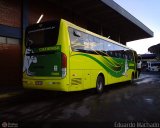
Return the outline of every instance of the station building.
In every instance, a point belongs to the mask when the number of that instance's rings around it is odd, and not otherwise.
[[[112,39],[122,44],[126,44],[126,42],[146,38],[153,37],[153,32],[149,28],[112,0],[52,0],[41,0],[43,1],[37,0],[0,0],[0,60],[1,58],[0,65],[1,70],[0,77],[0,85],[20,85],[22,76],[22,47],[23,37],[25,30],[26,26],[36,23],[40,17],[42,17],[41,22],[49,20],[54,20],[63,18],[71,22],[80,26],[96,33]]]

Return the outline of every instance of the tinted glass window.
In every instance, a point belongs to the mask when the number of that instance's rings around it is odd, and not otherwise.
[[[28,27],[26,31],[26,46],[32,48],[41,47],[52,46],[56,45],[58,39],[59,27],[59,22],[48,22],[44,23],[38,24]]]
[[[0,44],[6,44],[7,43],[6,38],[7,37],[1,37],[0,35]]]
[[[125,48],[117,44],[112,43],[106,40],[101,39],[97,37],[80,31],[72,28],[69,28],[69,33],[70,37],[71,45],[72,50],[75,51],[86,52],[92,54],[99,54],[105,56],[109,56],[118,58],[122,58],[130,60],[133,60],[133,55],[132,51]]]
[[[116,48],[117,56],[115,57],[120,58],[125,58],[124,54],[125,52],[124,53],[124,48],[122,46],[116,45],[115,48],[116,46],[115,50]]]
[[[7,43],[10,44],[19,44],[19,40],[14,38],[7,38]]]
[[[70,39],[71,45],[72,50],[75,51],[84,50],[88,50],[89,48],[88,35],[83,33],[84,32],[81,32],[72,28],[69,28]]]
[[[85,52],[93,54],[97,54],[97,52],[95,51],[103,50],[103,47],[100,42],[100,39],[96,37],[80,31],[72,28],[69,28],[69,33],[70,37],[71,45],[72,50],[75,51]]]
[[[99,51],[103,50],[103,44],[101,43],[99,38],[95,37],[90,35],[89,38],[90,36],[90,45],[92,46],[92,50]]]
[[[125,52],[125,54],[127,57],[127,59],[133,61],[134,59],[133,52],[131,50],[127,49]]]
[[[103,49],[106,53],[107,54],[112,57],[116,56],[115,55],[115,54],[114,50],[115,52],[114,45],[114,44],[109,42],[105,40],[103,40],[101,41],[105,44],[102,45],[104,45],[104,49]]]

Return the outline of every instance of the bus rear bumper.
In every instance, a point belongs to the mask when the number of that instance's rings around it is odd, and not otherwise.
[[[33,89],[49,90],[59,91],[63,91],[68,92],[68,86],[70,85],[67,85],[65,80],[53,80],[55,81],[51,80],[37,80],[39,79],[35,80],[27,79],[23,79],[23,86],[24,88]]]

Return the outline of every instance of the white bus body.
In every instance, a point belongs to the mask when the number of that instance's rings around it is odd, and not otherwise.
[[[160,62],[147,62],[148,64],[148,68],[147,66],[148,71],[160,71]]]

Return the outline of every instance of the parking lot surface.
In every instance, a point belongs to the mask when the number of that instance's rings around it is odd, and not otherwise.
[[[93,90],[89,90],[78,92],[65,93],[50,91],[26,90],[20,87],[13,87],[15,86],[1,88],[0,93],[0,116],[1,122],[15,122],[22,123],[33,122],[29,124],[32,126],[35,122],[39,124],[41,123],[46,125],[41,125],[44,127],[52,127],[48,124],[60,123],[62,122],[73,123],[77,126],[76,122],[81,124],[86,123],[95,123],[99,124],[108,123],[115,128],[117,126],[116,122],[156,122],[160,124],[160,74],[156,72],[145,72],[141,74],[139,79],[135,80],[134,84],[124,83],[117,84],[110,86],[105,87],[104,93],[101,95],[95,94]]]

